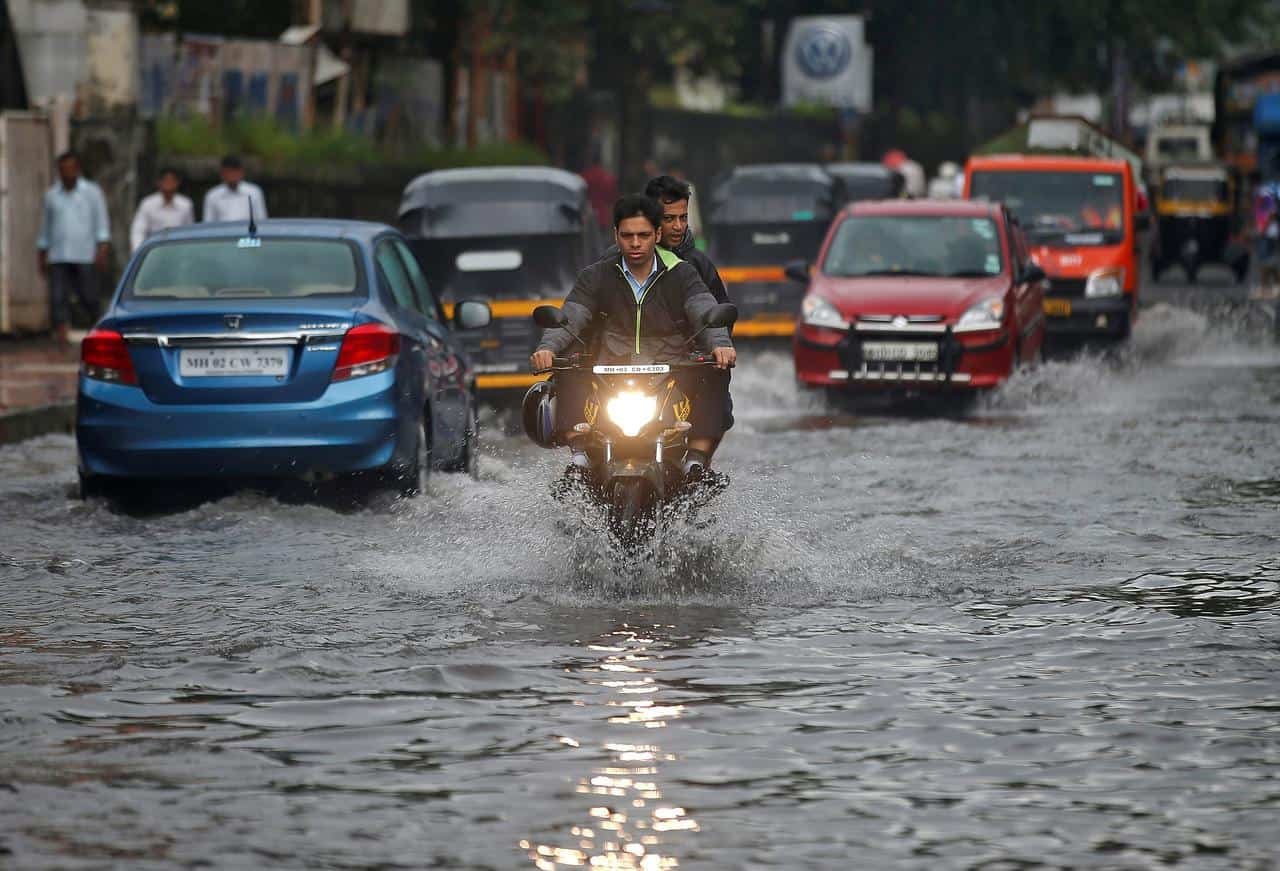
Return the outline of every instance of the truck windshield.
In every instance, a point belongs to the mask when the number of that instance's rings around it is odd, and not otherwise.
[[[284,299],[363,295],[358,278],[354,246],[346,241],[316,239],[253,237],[249,239],[225,238],[177,241],[160,244],[145,253],[124,293],[126,298],[149,299],[220,299],[247,298]]]
[[[1195,159],[1200,156],[1199,141],[1194,137],[1169,137],[1159,139],[1156,145],[1157,154],[1161,159],[1176,160],[1182,160]]]
[[[1125,223],[1123,178],[1119,173],[1099,173],[1075,171],[986,170],[973,172],[969,196],[1002,201],[1022,223],[1033,244],[1067,244],[1072,246],[1115,244],[1123,240]]]
[[[977,277],[999,275],[1004,267],[996,224],[989,218],[929,216],[856,216],[845,219],[837,229],[822,265],[824,275],[839,277],[890,275],[948,277]]]

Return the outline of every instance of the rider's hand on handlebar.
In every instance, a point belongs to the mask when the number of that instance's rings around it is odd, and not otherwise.
[[[539,349],[534,352],[530,358],[530,367],[533,372],[538,373],[551,369],[554,364],[554,356],[551,350]]]
[[[731,347],[718,347],[713,350],[713,355],[717,368],[722,369],[729,369],[736,361],[736,350]]]

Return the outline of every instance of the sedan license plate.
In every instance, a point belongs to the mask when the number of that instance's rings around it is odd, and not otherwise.
[[[862,358],[869,362],[936,362],[938,358],[938,347],[935,343],[912,342],[864,342],[862,346]]]
[[[1067,317],[1071,315],[1072,311],[1071,301],[1064,299],[1045,299],[1043,302],[1043,311],[1047,316]]]
[[[181,377],[248,376],[285,376],[288,370],[291,349],[287,346],[274,347],[218,348],[186,348],[180,350],[179,369]]]

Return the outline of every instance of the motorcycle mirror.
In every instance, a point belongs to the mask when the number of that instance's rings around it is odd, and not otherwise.
[[[558,306],[543,305],[535,308],[532,314],[534,322],[539,326],[545,329],[564,327],[568,322],[567,317]]]
[[[705,327],[718,328],[732,326],[738,318],[738,309],[733,303],[722,303],[716,305],[708,311],[704,321]]]
[[[798,283],[807,284],[810,278],[808,261],[801,259],[786,263],[784,267],[784,273],[787,278]]]

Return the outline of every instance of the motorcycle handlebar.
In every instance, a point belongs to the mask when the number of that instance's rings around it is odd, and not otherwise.
[[[548,369],[537,370],[533,374],[543,374],[550,371],[570,371],[586,369],[594,365],[593,361],[587,360],[582,360],[580,356],[569,357],[554,357],[552,366]],[[706,366],[717,367],[716,361],[712,355],[700,354],[691,356],[688,360],[666,363],[673,369],[692,369]],[[736,364],[731,364],[729,368],[734,368]]]

